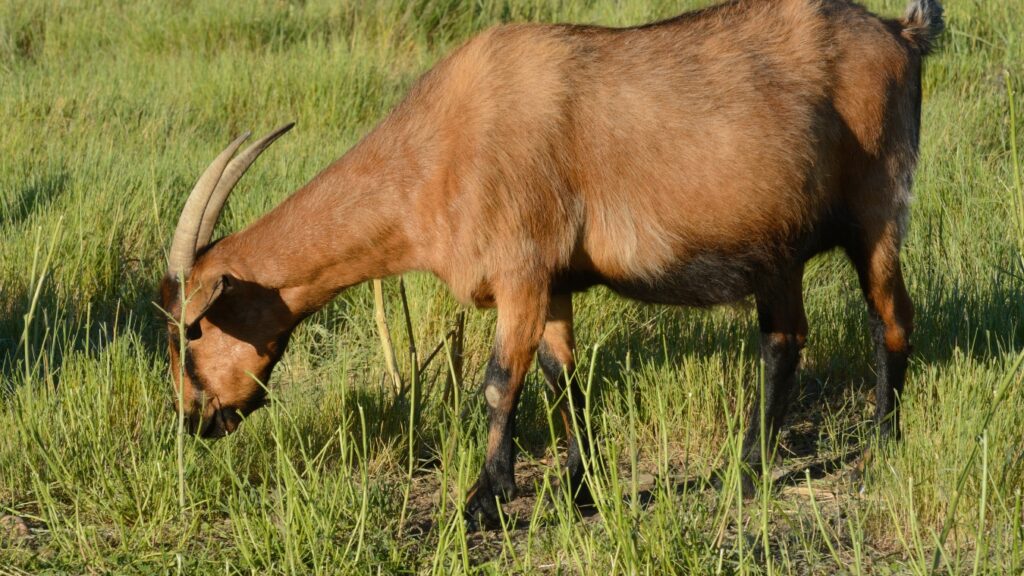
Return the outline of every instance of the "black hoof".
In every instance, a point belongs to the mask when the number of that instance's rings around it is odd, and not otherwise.
[[[564,477],[555,490],[555,493],[551,495],[553,498],[564,502],[568,493],[569,500],[579,509],[583,510],[593,508],[595,504],[592,494],[584,481],[569,482]]]
[[[545,490],[543,496],[537,500],[535,506],[542,508],[543,513],[534,517],[542,522],[557,522],[560,517],[555,513],[556,509],[566,510],[576,521],[597,514],[597,509],[591,493],[587,485],[581,482],[574,486],[563,476],[560,481],[549,490]]]
[[[507,502],[515,497],[515,488],[514,483],[501,490],[494,490],[487,478],[483,475],[470,491],[464,511],[467,530],[473,532],[477,531],[498,529],[502,527],[500,502]]]
[[[572,488],[573,492],[573,502],[578,508],[585,509],[593,508],[595,506],[595,502],[591,492],[585,482],[580,482],[576,487]]]

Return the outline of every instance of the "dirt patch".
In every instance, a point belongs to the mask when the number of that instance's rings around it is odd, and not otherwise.
[[[19,516],[10,515],[0,516],[0,541],[15,542],[19,542],[29,538],[31,535],[31,530],[27,521]]]

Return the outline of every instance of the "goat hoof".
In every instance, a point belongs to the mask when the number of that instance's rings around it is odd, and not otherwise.
[[[499,501],[507,501],[512,495],[508,494],[509,490],[501,490],[496,494],[485,477],[482,477],[470,491],[464,511],[464,515],[468,532],[472,532],[497,529],[501,527],[501,511]],[[514,492],[514,488],[510,491]]]
[[[472,532],[485,531],[500,528],[501,524],[499,507],[495,500],[491,500],[488,505],[487,500],[472,498],[467,503],[464,512],[464,517],[466,524],[467,531]]]
[[[590,509],[595,506],[595,502],[587,484],[583,481],[571,482],[563,478],[557,487],[554,493],[549,495],[552,500],[565,501],[567,493],[570,501],[574,504],[577,509],[582,510]]]
[[[585,482],[581,482],[575,486],[568,486],[565,488],[572,490],[573,501],[577,508],[592,508],[595,506],[595,502],[587,484]]]

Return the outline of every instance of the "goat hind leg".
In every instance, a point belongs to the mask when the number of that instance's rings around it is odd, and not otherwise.
[[[764,383],[763,398],[759,387],[748,420],[748,427],[743,441],[742,458],[749,472],[742,475],[742,488],[745,496],[753,496],[756,487],[755,480],[762,472],[767,457],[770,462],[775,440],[789,406],[792,386],[801,351],[806,341],[807,323],[802,300],[802,267],[798,267],[755,295],[756,301],[761,343],[761,353],[764,369]],[[765,421],[761,420],[762,413]]]
[[[911,351],[910,338],[913,328],[913,307],[904,283],[899,256],[900,240],[900,225],[896,222],[883,222],[876,226],[863,226],[864,234],[859,242],[847,247],[847,252],[857,271],[862,291],[867,303],[875,355],[877,378],[875,390],[875,423],[880,442],[899,438],[901,433],[899,409],[909,357]],[[873,452],[868,447],[850,471],[850,480],[859,490],[864,474]]]
[[[901,433],[899,413],[899,404],[904,385],[909,356],[911,351],[910,339],[913,329],[913,306],[904,282],[899,255],[899,243],[896,236],[897,227],[893,224],[878,239],[865,249],[851,254],[858,273],[863,293],[868,304],[877,371],[875,418],[877,428],[882,440],[898,439]]]

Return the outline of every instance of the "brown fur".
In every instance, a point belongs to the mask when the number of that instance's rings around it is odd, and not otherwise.
[[[707,306],[756,295],[767,345],[790,361],[807,334],[799,292],[803,263],[816,254],[841,245],[858,266],[867,299],[884,324],[886,350],[907,352],[912,312],[899,269],[898,252],[904,231],[919,132],[921,60],[936,31],[934,0],[914,0],[904,21],[882,20],[846,0],[736,0],[659,23],[624,29],[563,25],[507,25],[481,33],[429,71],[391,115],[353,149],[254,225],[224,239],[199,257],[185,287],[192,297],[183,318],[203,334],[189,345],[203,383],[187,387],[186,406],[210,420],[218,408],[249,410],[245,371],[265,380],[295,324],[347,287],[370,279],[418,269],[434,272],[462,302],[498,308],[494,379],[496,393],[484,482],[508,484],[507,470],[491,467],[511,445],[506,442],[522,382],[540,342],[559,365],[573,367],[570,293],[598,283],[646,301]],[[174,281],[166,280],[164,305],[181,313]],[[222,279],[248,289],[220,293]]]

